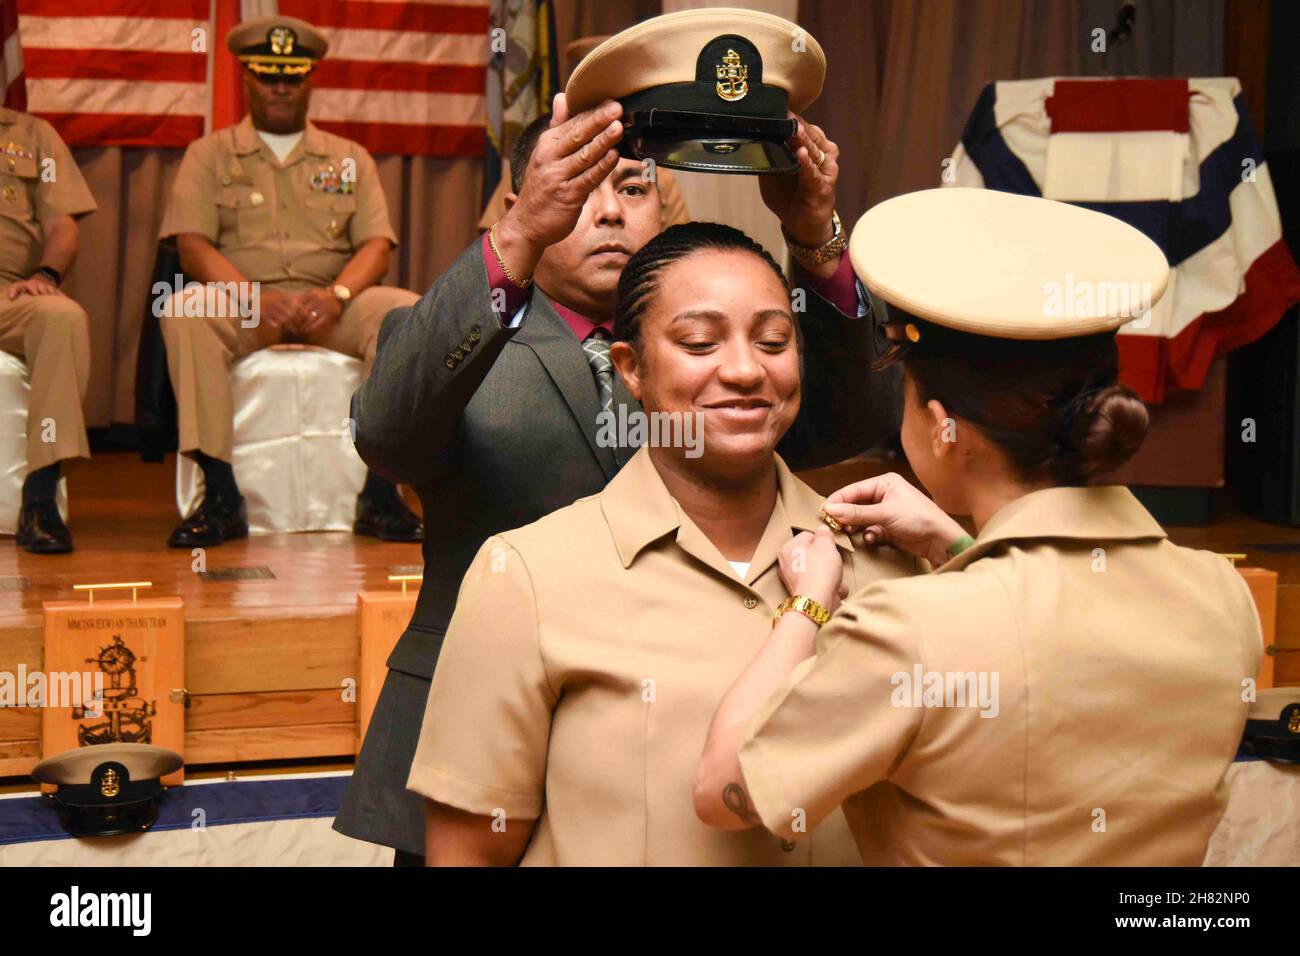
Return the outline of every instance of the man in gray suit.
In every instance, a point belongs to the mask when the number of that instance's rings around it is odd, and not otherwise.
[[[561,93],[549,126],[536,123],[523,133],[512,154],[513,188],[506,217],[465,251],[415,306],[390,312],[382,327],[374,371],[352,400],[358,452],[372,468],[417,490],[425,509],[424,578],[413,618],[387,662],[389,672],[334,829],[349,836],[394,847],[398,865],[423,863],[424,800],[405,788],[435,664],[463,574],[484,540],[600,491],[637,449],[598,440],[600,413],[640,408],[609,367],[608,346],[619,276],[628,256],[662,229],[659,198],[641,163],[618,157],[621,106],[612,101],[570,118]],[[818,128],[801,122],[792,146],[801,160],[797,175],[762,177],[763,200],[779,218],[797,261],[794,301],[800,315],[804,368],[801,413],[778,451],[796,470],[836,462],[861,452],[897,429],[902,405],[897,374],[871,374],[876,325],[842,251],[846,238],[834,212],[838,150]],[[447,733],[474,733],[474,728],[455,727]]]

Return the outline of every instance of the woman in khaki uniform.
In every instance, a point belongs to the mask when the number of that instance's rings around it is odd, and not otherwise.
[[[933,575],[876,584],[852,594],[822,628],[797,613],[785,616],[717,709],[697,775],[694,801],[701,819],[730,832],[758,826],[791,839],[842,806],[867,864],[1200,865],[1226,797],[1224,778],[1238,745],[1261,652],[1260,626],[1247,588],[1225,559],[1176,546],[1126,488],[1092,483],[1132,454],[1146,432],[1147,411],[1134,394],[1116,383],[1115,329],[1161,297],[1169,272],[1162,252],[1136,230],[1108,216],[1060,203],[984,190],[942,189],[901,196],[871,209],[855,230],[850,257],[861,280],[892,307],[889,337],[898,341],[905,372],[904,450],[934,502],[893,474],[838,491],[825,506],[833,520],[941,563]],[[791,541],[808,554],[804,570],[791,576],[791,593],[833,604],[839,577],[827,529]],[[971,515],[978,536],[967,538],[949,513]],[[1137,289],[1137,300],[1111,292]]]
[[[463,581],[433,681],[408,787],[429,798],[426,857],[432,865],[478,863],[547,865],[855,865],[857,855],[842,815],[831,812],[808,840],[797,843],[759,831],[727,834],[704,826],[693,813],[690,784],[710,716],[721,695],[764,639],[774,610],[787,598],[777,553],[793,532],[817,528],[821,497],[792,474],[774,451],[801,404],[799,354],[786,280],[764,249],[727,226],[694,223],[668,229],[629,259],[622,276],[611,358],[651,422],[661,426],[602,492],[485,543]],[[849,587],[913,573],[914,560],[891,548],[866,550],[862,539],[838,534],[830,543]]]

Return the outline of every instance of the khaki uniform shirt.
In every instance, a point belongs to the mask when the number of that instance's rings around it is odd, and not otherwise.
[[[38,268],[44,249],[44,234],[42,223],[57,215],[76,216],[96,210],[96,204],[68,148],[50,124],[35,116],[0,107],[0,286],[28,278]]]
[[[437,801],[483,816],[502,810],[510,822],[537,820],[524,865],[851,865],[859,860],[842,815],[831,812],[810,839],[787,843],[761,829],[726,833],[706,826],[695,816],[692,794],[695,769],[719,699],[769,635],[774,608],[789,595],[779,578],[778,551],[797,530],[816,530],[822,498],[777,460],[779,498],[744,581],[671,497],[643,447],[599,495],[587,497],[521,529],[489,538],[466,574],[435,673],[408,787]],[[914,572],[913,560],[891,549],[872,550],[838,533],[850,586]]]
[[[747,786],[766,827],[782,834],[797,807],[814,823],[842,805],[867,864],[1200,865],[1226,798],[1225,775],[1237,749],[1246,717],[1243,682],[1257,675],[1263,641],[1249,588],[1226,560],[1214,554],[1175,546],[1126,488],[1098,487],[1040,489],[997,511],[972,547],[928,576],[881,583],[852,596],[819,632],[816,655],[802,663],[748,726],[740,756]]]
[[[375,163],[369,153],[358,143],[327,133],[308,122],[303,137],[281,164],[254,128],[249,116],[237,125],[212,133],[190,144],[178,171],[160,233],[161,239],[187,232],[204,235],[248,280],[319,287],[332,284],[355,252],[366,241],[380,236],[397,245]]]

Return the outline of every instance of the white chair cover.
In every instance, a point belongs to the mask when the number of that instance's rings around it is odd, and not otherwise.
[[[0,534],[15,534],[21,503],[21,491],[27,470],[26,447],[26,433],[30,387],[28,370],[24,362],[9,353],[0,352]],[[60,478],[56,500],[61,514],[66,522],[68,516],[66,478]]]
[[[235,363],[232,372],[234,411],[233,472],[246,500],[250,530],[255,533],[352,529],[356,497],[365,482],[366,468],[354,449],[349,417],[351,396],[361,382],[363,362],[328,349],[306,346],[279,346],[258,351]],[[202,497],[203,475],[189,456],[178,456],[177,501],[181,516],[187,515]]]

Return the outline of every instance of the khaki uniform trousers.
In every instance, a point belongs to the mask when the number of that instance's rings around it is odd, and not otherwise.
[[[181,297],[173,296],[170,306],[160,320],[170,375],[177,402],[179,451],[185,454],[197,450],[227,463],[233,460],[233,403],[230,374],[233,362],[263,348],[289,341],[324,347],[363,360],[365,377],[369,377],[377,347],[377,337],[384,318],[390,310],[416,303],[420,296],[405,289],[375,286],[358,293],[348,304],[337,323],[309,336],[291,336],[265,322],[246,329],[238,316],[185,316]],[[295,291],[293,286],[276,284],[276,290]]]
[[[12,301],[7,298],[7,285],[0,285],[0,349],[25,360],[30,373],[27,437],[27,467],[30,472],[67,458],[90,457],[82,404],[88,385],[90,370],[90,348],[87,313],[76,301],[64,295],[21,295]]]

